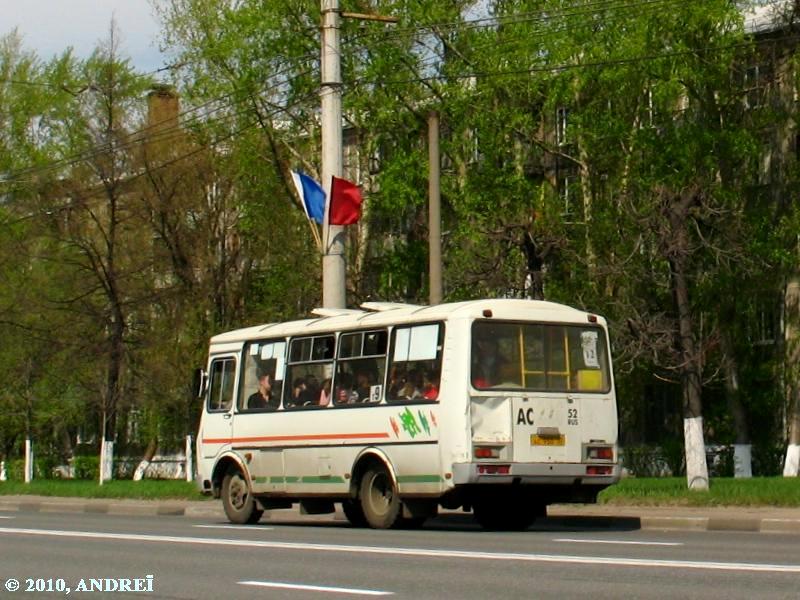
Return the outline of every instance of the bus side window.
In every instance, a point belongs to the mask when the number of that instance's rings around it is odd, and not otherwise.
[[[236,362],[234,358],[225,358],[212,361],[210,380],[208,402],[208,410],[211,412],[217,412],[228,411],[231,407],[233,402],[234,392]]]
[[[238,405],[238,411],[243,412],[248,412],[270,410],[276,410],[280,403],[283,381],[285,358],[285,340],[265,341],[252,342],[245,347],[242,375]],[[263,376],[268,377],[264,383]]]
[[[394,402],[438,401],[439,393],[443,339],[443,328],[439,323],[395,328],[392,341],[391,359],[387,389],[387,401]]]
[[[376,330],[359,332],[345,333],[340,336],[340,341],[333,399],[335,404],[340,405],[346,404],[379,403],[383,396],[383,386],[385,371],[388,334],[386,330]]]
[[[330,399],[330,381],[333,371],[335,339],[333,335],[326,334],[317,336],[292,339],[290,343],[289,362],[286,368],[285,379],[287,383],[284,390],[284,408],[311,407],[323,407],[328,406]]]

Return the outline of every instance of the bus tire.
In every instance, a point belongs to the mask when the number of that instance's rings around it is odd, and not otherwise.
[[[240,524],[250,524],[257,523],[263,514],[263,510],[258,509],[254,498],[250,490],[247,482],[240,470],[233,468],[228,471],[223,480],[221,493],[224,510],[227,517],[231,523]]]
[[[361,481],[359,498],[363,514],[368,525],[376,529],[388,529],[400,524],[401,511],[402,507],[396,486],[393,479],[387,469],[380,465],[373,465],[368,468]]]
[[[369,525],[366,519],[360,502],[356,499],[349,499],[342,502],[342,508],[345,515],[349,522],[355,527],[363,528]]]

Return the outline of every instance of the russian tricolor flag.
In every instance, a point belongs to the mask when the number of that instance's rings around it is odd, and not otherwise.
[[[299,196],[302,201],[304,210],[309,220],[312,220],[319,224],[323,224],[326,199],[326,194],[322,187],[311,177],[300,171],[292,171],[292,177]]]

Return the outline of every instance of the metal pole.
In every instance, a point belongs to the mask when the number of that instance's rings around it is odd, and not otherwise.
[[[321,65],[321,135],[322,139],[321,172],[322,184],[327,194],[328,201],[323,219],[323,260],[322,264],[323,298],[323,306],[327,308],[346,308],[345,280],[346,275],[345,256],[345,235],[343,226],[329,226],[329,212],[332,176],[342,177],[342,126],[340,48],[340,15],[339,0],[321,0],[322,24]]]
[[[431,111],[428,116],[429,158],[429,282],[430,289],[429,294],[429,301],[432,306],[441,303],[443,295],[441,253],[440,165],[439,138],[439,120],[437,112]]]

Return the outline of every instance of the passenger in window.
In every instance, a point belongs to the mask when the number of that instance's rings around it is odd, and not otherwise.
[[[307,388],[304,378],[299,377],[294,380],[292,392],[292,405],[297,406],[302,405],[305,400],[305,392]]]
[[[319,395],[318,404],[321,406],[326,406],[330,403],[331,397],[331,378],[325,378],[322,383]]]
[[[306,389],[301,394],[301,403],[304,405],[308,405],[317,404],[318,398],[319,398],[320,386],[318,378],[313,374],[308,374],[305,379],[306,385]]]
[[[258,409],[267,408],[270,402],[272,388],[269,374],[261,373],[258,377],[258,390],[248,398],[247,409]]]
[[[439,393],[438,385],[439,381],[439,377],[432,378],[425,372],[423,379],[423,390],[422,394],[425,399],[430,400],[437,400]]]
[[[404,368],[395,365],[392,369],[389,380],[389,386],[388,393],[390,398],[395,399],[401,397],[401,392],[407,384],[407,376]]]
[[[336,399],[337,404],[347,404],[353,402],[353,398],[357,399],[357,394],[353,389],[353,381],[352,374],[346,371],[343,371],[337,376]]]
[[[356,386],[355,390],[357,401],[362,402],[368,402],[370,399],[371,384],[369,375],[364,371],[358,371],[356,374]]]
[[[423,391],[424,385],[423,374],[420,369],[412,369],[408,374],[408,378],[404,386],[399,393],[399,397],[406,399],[418,399],[423,397]]]

